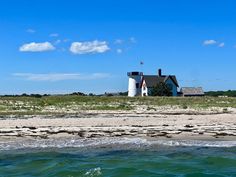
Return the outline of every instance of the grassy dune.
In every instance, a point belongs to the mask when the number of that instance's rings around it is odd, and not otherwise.
[[[160,106],[177,106],[184,109],[189,108],[207,108],[216,107],[223,108],[227,109],[229,107],[236,108],[236,98],[229,98],[207,97],[195,97],[191,98],[175,97],[137,97],[133,98],[125,97],[110,97],[88,96],[44,96],[40,98],[30,97],[0,97],[0,115],[20,114],[24,115],[43,114],[47,115],[53,113],[74,113],[79,111],[88,110],[133,110],[142,105],[148,106],[149,108]]]

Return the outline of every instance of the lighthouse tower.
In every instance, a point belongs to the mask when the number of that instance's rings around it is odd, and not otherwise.
[[[128,92],[128,96],[131,97],[137,96],[141,94],[141,82],[143,74],[142,72],[128,72],[127,74],[129,78]]]

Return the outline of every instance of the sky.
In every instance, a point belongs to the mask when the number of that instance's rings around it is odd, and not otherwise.
[[[148,75],[157,74],[157,70],[161,67],[163,74],[176,75],[180,87],[202,86],[205,91],[214,90],[236,90],[236,0],[92,0],[0,0],[0,94],[43,93],[69,93],[74,92],[97,93],[127,91],[128,87],[127,71],[141,71]]]

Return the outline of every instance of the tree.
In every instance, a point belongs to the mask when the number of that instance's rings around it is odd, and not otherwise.
[[[128,96],[128,91],[126,92],[119,92],[119,95],[122,96]]]
[[[151,89],[150,97],[151,96],[172,96],[172,93],[170,88],[163,82],[162,82],[158,84]]]

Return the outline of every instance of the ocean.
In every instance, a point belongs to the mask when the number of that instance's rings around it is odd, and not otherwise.
[[[236,176],[236,141],[218,141],[164,140],[149,141],[141,138],[117,138],[85,139],[71,139],[30,140],[18,141],[4,141],[0,142],[0,177],[30,177],[34,176],[61,177],[152,177],[161,176],[166,177],[202,177],[207,176],[217,177]]]

